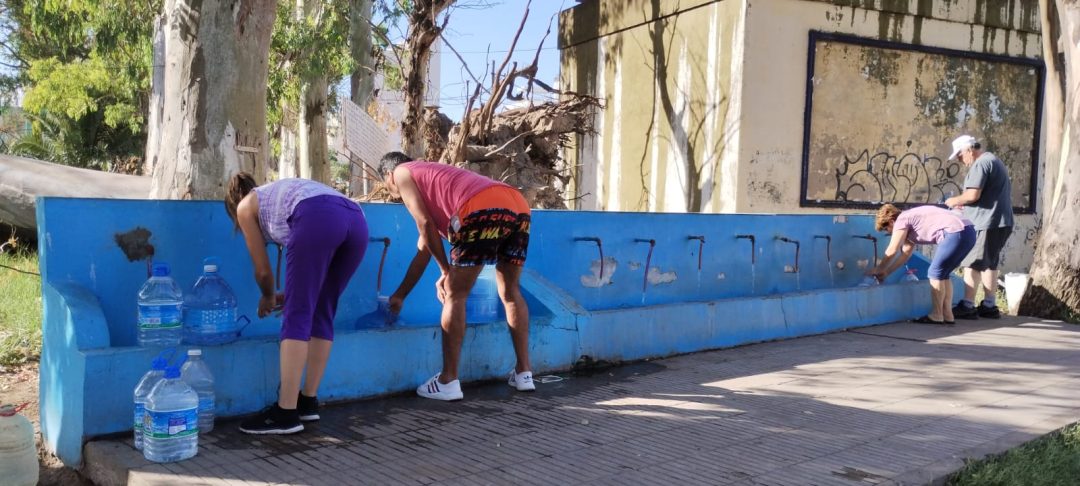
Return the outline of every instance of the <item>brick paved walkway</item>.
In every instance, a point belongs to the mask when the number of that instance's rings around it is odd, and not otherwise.
[[[465,387],[465,401],[444,404],[407,396],[323,407],[323,421],[296,436],[254,438],[237,433],[235,421],[223,422],[201,442],[196,459],[168,465],[149,464],[125,441],[96,441],[87,446],[87,471],[101,484],[382,484],[768,484],[922,484],[960,467],[962,459],[1000,451],[1080,419],[1080,327],[1018,319],[962,322],[953,328],[898,324],[697,354],[607,369],[585,377],[566,373],[562,382],[541,384],[535,394],[518,394],[502,383]]]

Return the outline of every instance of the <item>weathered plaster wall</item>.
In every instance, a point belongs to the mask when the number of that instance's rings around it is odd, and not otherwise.
[[[958,50],[1037,59],[1041,53],[1041,40],[1037,31],[1039,13],[1017,4],[1033,2],[1003,2],[968,0],[924,2],[914,1],[867,1],[749,0],[746,31],[743,100],[739,146],[740,165],[736,212],[820,212],[826,209],[800,206],[803,140],[809,31],[814,30],[854,35],[861,37]],[[1025,269],[1031,262],[1033,231],[1037,220],[1035,214],[1017,217],[1017,227],[1006,249],[1004,270]],[[876,113],[887,119],[891,110],[912,105],[910,95],[899,99],[882,96],[880,103],[869,106],[852,106],[834,114],[833,126],[843,127],[853,115]],[[944,159],[948,157],[948,143],[960,130],[941,128],[939,132],[927,131],[927,127],[908,127],[923,137],[937,137],[937,146],[918,147],[916,151]],[[902,154],[907,152],[906,139],[899,134],[882,132],[881,150]],[[860,134],[880,132],[883,123],[867,116],[858,122]],[[1013,26],[1014,30],[971,24],[976,21],[991,25]],[[885,13],[850,4],[889,8]],[[907,77],[912,73],[898,69],[898,74]],[[841,212],[860,212],[848,210],[826,210]]]
[[[1036,59],[1042,54],[1037,1],[1013,0],[593,0],[564,12],[560,21],[564,87],[601,97],[607,105],[597,118],[598,136],[580,138],[570,154],[580,166],[574,185],[578,209],[801,213],[805,212],[866,213],[860,210],[801,207],[802,155],[809,31],[813,30],[962,51]],[[947,159],[947,144],[960,130],[947,127],[895,127],[878,143],[889,153],[907,153],[910,138],[898,132],[908,128],[924,140],[914,153]],[[872,113],[888,114],[910,100],[883,96],[879,102],[832,112],[822,125],[858,124],[860,138],[884,132]],[[1006,250],[1004,270],[1023,269],[1030,263],[1037,215],[1022,215]],[[1039,141],[1039,192],[1045,169]],[[1018,180],[1016,193],[1030,193],[1029,186]],[[914,82],[913,73],[902,70],[905,82]],[[962,180],[963,169],[954,176]]]
[[[962,191],[965,169],[960,160],[949,160],[951,133],[973,134],[1006,163],[1012,178],[1012,199],[1014,207],[1030,210],[1034,152],[1039,121],[1038,102],[1042,78],[1041,63],[1024,64],[1030,60],[971,58],[963,54],[908,50],[908,44],[866,45],[860,37],[818,37],[814,43],[814,64],[808,144],[805,148],[805,191],[803,205],[828,207],[885,202],[931,205]]]
[[[598,1],[582,5],[562,15],[560,44],[563,49],[563,84],[573,90],[602,98],[606,108],[597,114],[598,136],[583,137],[571,156],[582,162],[574,183],[578,209],[729,212],[734,210],[736,155],[733,137],[737,132],[737,100],[741,83],[733,82],[740,75],[743,1],[670,1],[636,0],[628,2]]]

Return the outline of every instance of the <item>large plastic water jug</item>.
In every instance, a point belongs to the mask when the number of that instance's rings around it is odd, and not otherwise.
[[[1011,314],[1018,315],[1018,311],[1020,303],[1027,289],[1029,282],[1029,274],[1023,273],[1009,272],[1004,277],[1004,285],[1008,308]]]
[[[218,273],[218,266],[208,259],[204,262],[203,273],[185,296],[184,303],[184,341],[189,344],[202,345],[218,345],[235,341],[239,336],[239,327],[237,317],[237,300],[230,286]]]
[[[148,396],[144,424],[144,443],[143,454],[146,459],[153,462],[174,462],[194,457],[198,450],[198,394],[180,378],[181,374],[177,367],[171,366],[166,369],[164,378],[155,385]]]
[[[903,278],[903,282],[915,282],[919,281],[915,269],[911,269],[905,266],[905,274]]]
[[[140,380],[134,390],[134,421],[133,425],[135,446],[137,450],[143,450],[143,440],[145,417],[145,407],[147,399],[152,389],[159,381],[163,379],[165,370],[167,366],[167,361],[162,355],[153,360],[151,368]]]
[[[392,312],[390,309],[388,296],[377,296],[377,303],[376,310],[363,316],[357,320],[356,329],[382,329],[403,324],[399,314]]]
[[[213,430],[215,415],[215,402],[214,379],[210,369],[202,358],[202,352],[198,349],[190,349],[187,354],[188,358],[181,370],[181,379],[195,391],[198,396],[198,428],[200,434],[205,434]]]
[[[466,322],[480,323],[493,321],[499,318],[499,310],[502,306],[498,291],[495,268],[487,265],[481,272],[466,301]]]
[[[33,486],[37,484],[39,469],[33,427],[29,420],[17,413],[17,409],[12,405],[2,405],[0,409],[0,483],[15,486]]]
[[[159,262],[153,265],[152,276],[141,288],[138,293],[138,345],[143,346],[176,346],[180,344],[182,331],[182,316],[183,298],[181,289],[171,277],[168,264]]]

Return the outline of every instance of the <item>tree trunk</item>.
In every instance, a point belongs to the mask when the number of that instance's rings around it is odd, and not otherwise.
[[[328,101],[328,84],[327,77],[323,75],[317,75],[303,81],[303,96],[298,128],[298,164],[300,171],[300,177],[330,184],[330,164],[328,150],[326,113]]]
[[[1031,273],[1031,284],[1019,307],[1020,314],[1053,318],[1080,317],[1080,252],[1075,251],[1080,243],[1080,197],[1080,143],[1070,143],[1071,136],[1063,136],[1060,140],[1061,167],[1049,202],[1044,209],[1044,223],[1037,241],[1037,246]],[[1063,134],[1080,134],[1080,20],[1080,5],[1070,0],[1056,0],[1058,25],[1044,26],[1044,41],[1056,47],[1059,43],[1052,33],[1057,33],[1063,37],[1060,44],[1064,58],[1063,69],[1066,88],[1063,111]],[[1053,18],[1053,15],[1044,15],[1044,19]]]
[[[147,157],[153,167],[152,198],[177,199],[215,199],[223,197],[227,178],[239,170],[250,172],[260,182],[265,176],[269,154],[266,121],[266,97],[269,49],[276,8],[272,0],[204,0],[190,2],[167,0],[165,4],[166,27],[165,40],[164,110],[159,129],[161,135],[156,146],[148,146]]]
[[[301,93],[297,127],[298,141],[298,158],[299,176],[305,178],[328,184],[330,183],[330,168],[329,164],[326,115],[328,103],[328,77],[324,74],[313,72],[305,72],[300,79]],[[297,22],[305,22],[306,18],[314,19],[313,25],[322,26],[321,18],[324,12],[322,0],[298,0]],[[303,53],[302,57],[308,57],[309,53]]]
[[[406,48],[409,58],[404,67],[404,97],[405,111],[402,123],[402,145],[406,154],[416,157],[425,153],[422,127],[424,105],[432,45],[439,38],[442,28],[437,22],[437,16],[455,0],[416,0],[409,15],[410,25],[406,40]]]
[[[164,106],[164,99],[165,53],[166,16],[162,14],[157,17],[155,21],[152,54],[152,66],[151,93],[149,101],[147,133],[147,147],[156,147],[160,143],[161,131],[161,123]],[[154,160],[147,156],[144,160],[143,174],[152,174],[154,169],[152,164]]]
[[[350,78],[350,99],[365,112],[373,89],[375,68],[372,53],[372,37],[371,18],[373,11],[373,0],[351,0],[350,17],[349,45],[352,58],[356,62],[356,67]]]
[[[280,148],[280,152],[278,160],[278,178],[280,179],[301,177],[298,164],[297,143],[297,136],[294,129],[295,123],[284,121],[289,119],[283,116],[283,121],[279,129]]]

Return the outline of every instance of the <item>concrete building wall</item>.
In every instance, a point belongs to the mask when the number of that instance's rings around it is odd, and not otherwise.
[[[809,31],[813,30],[853,35],[858,37],[969,52],[1035,59],[1041,55],[1038,10],[1020,5],[1034,2],[963,0],[929,2],[873,0],[862,1],[750,0],[747,19],[743,111],[740,117],[740,168],[736,212],[835,212],[864,213],[869,209],[827,209],[800,205],[801,193]],[[915,151],[926,157],[949,158],[949,142],[958,135],[969,131],[982,136],[987,130],[965,123],[939,126],[889,125],[893,112],[910,108],[913,103],[911,91],[883,89],[878,103],[844,108],[850,117],[835,111],[812,129],[828,133],[828,121],[840,129],[857,123],[856,133],[878,139],[878,146],[861,148],[900,154],[908,152],[907,139],[924,140]],[[1004,269],[1009,271],[1027,268],[1033,256],[1033,239],[1038,219],[1036,214],[1017,215],[1017,225],[1004,253]],[[1008,140],[1023,138],[1020,134],[999,134],[1000,146],[988,139],[989,150],[1008,153]],[[905,77],[934,74],[899,69],[893,75]],[[1031,174],[1013,173],[1014,184],[1021,185]],[[1018,192],[1031,193],[1028,189],[1014,188],[1014,205],[1021,205]],[[884,78],[891,73],[869,70],[867,76]],[[966,169],[959,167],[953,180],[962,182]],[[1024,170],[1023,164],[1012,163],[1010,171]],[[975,78],[961,78],[963,83],[975,83]],[[936,194],[928,202],[935,203],[941,195]],[[905,131],[896,134],[882,127]],[[832,140],[835,145],[844,145],[844,140]],[[815,79],[815,84],[827,81]]]
[[[574,181],[577,209],[649,211],[868,213],[870,201],[935,202],[963,180],[966,169],[947,164],[949,140],[962,133],[972,133],[987,141],[987,148],[1001,155],[1014,174],[1014,205],[1025,209],[1041,198],[1044,168],[1040,103],[1023,97],[1024,83],[992,91],[996,79],[946,99],[940,113],[974,110],[978,115],[959,115],[922,123],[912,102],[914,85],[925,94],[939,94],[942,83],[924,79],[955,59],[915,53],[890,70],[868,69],[864,75],[883,86],[879,97],[867,99],[868,87],[850,83],[851,96],[861,106],[814,106],[809,168],[822,153],[842,154],[854,139],[870,154],[919,154],[919,164],[938,158],[947,176],[922,183],[935,187],[911,197],[861,195],[862,208],[818,207],[803,200],[803,168],[810,31],[817,31],[934,49],[1033,60],[1042,55],[1038,3],[1003,0],[630,0],[592,0],[564,12],[560,21],[563,84],[570,90],[595,95],[606,103],[595,123],[598,135],[580,137],[568,155],[580,166]],[[1031,263],[1038,213],[1020,215],[1004,259],[1004,270],[1024,269]],[[835,161],[808,177],[807,201],[837,192],[827,186]],[[1042,74],[1030,70],[994,71],[979,60],[969,65],[1008,83],[1021,72],[1029,84]],[[962,96],[988,98],[989,93],[1019,116],[988,116],[988,99],[965,101]],[[851,136],[830,137],[830,126],[844,127]],[[843,97],[845,86],[833,87],[832,97]],[[1030,198],[1032,176],[1040,192]],[[835,61],[821,69],[844,67]],[[1033,151],[1038,175],[1031,172]],[[859,68],[854,59],[847,68]]]
[[[666,2],[636,0],[629,2],[597,1],[564,12],[560,27],[560,44],[563,49],[562,84],[571,90],[600,97],[606,106],[595,119],[598,136],[584,137],[570,155],[582,163],[574,181],[578,209],[642,211],[685,211],[732,212],[736,162],[732,125],[737,118],[741,44],[745,4],[737,0]]]

